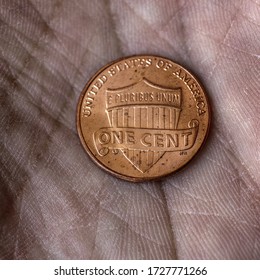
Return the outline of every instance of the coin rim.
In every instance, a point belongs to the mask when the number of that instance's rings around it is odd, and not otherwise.
[[[107,172],[117,177],[117,178],[132,182],[136,182],[153,181],[159,180],[174,174],[184,169],[199,153],[204,146],[206,141],[208,137],[211,124],[211,120],[212,114],[208,94],[205,89],[200,82],[191,72],[181,65],[170,59],[165,57],[156,55],[143,54],[141,55],[132,55],[120,58],[108,63],[97,71],[90,79],[86,84],[80,94],[77,105],[76,120],[76,124],[78,135],[80,139],[82,145],[87,153],[94,162],[100,167]],[[137,57],[155,57],[160,59],[164,59],[172,62],[177,66],[181,67],[183,69],[197,82],[203,91],[205,99],[207,103],[208,115],[208,121],[207,130],[205,134],[204,138],[199,148],[192,158],[185,163],[185,164],[181,166],[177,169],[172,171],[165,174],[160,175],[151,177],[135,177],[124,175],[110,169],[106,166],[98,159],[94,156],[92,152],[86,143],[81,129],[80,113],[82,104],[86,91],[90,85],[99,75],[101,73],[112,65],[118,62],[128,59]]]

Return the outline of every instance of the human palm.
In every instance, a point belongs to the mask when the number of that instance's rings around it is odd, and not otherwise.
[[[0,0],[1,37],[0,92],[1,153],[0,178],[0,258],[29,259],[212,259],[256,259],[260,257],[260,248],[259,131],[259,105],[258,98],[259,76],[259,3],[252,1],[132,1],[128,0],[120,1],[6,1]],[[96,166],[83,150],[76,132],[75,117],[78,97],[87,80],[102,66],[115,59],[133,54],[154,54],[170,58],[193,72],[204,85],[210,98],[213,119],[209,139],[199,156],[184,170],[161,181],[141,183],[129,183],[113,177]]]

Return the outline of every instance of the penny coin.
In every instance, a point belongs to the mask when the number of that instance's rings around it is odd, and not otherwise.
[[[86,151],[93,160],[101,167],[112,174],[120,178],[131,181],[141,181],[157,179],[177,171],[189,162],[199,151],[208,134],[210,118],[210,111],[208,101],[204,90],[196,78],[188,71],[181,66],[168,59],[162,57],[146,55],[125,58],[106,65],[92,77],[83,90],[78,103],[77,114],[77,128],[80,139]]]

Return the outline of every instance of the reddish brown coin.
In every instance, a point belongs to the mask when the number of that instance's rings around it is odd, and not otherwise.
[[[82,143],[89,156],[101,167],[112,174],[120,178],[131,181],[142,181],[156,179],[174,172],[178,170],[188,163],[200,149],[206,138],[208,133],[210,118],[209,106],[207,98],[203,89],[195,77],[181,66],[166,58],[145,55],[125,58],[114,62],[101,69],[86,85],[80,97],[77,112],[77,128]]]

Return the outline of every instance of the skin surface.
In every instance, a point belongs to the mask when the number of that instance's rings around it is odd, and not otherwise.
[[[247,259],[260,259],[260,183],[259,125],[260,47],[260,2],[255,0],[237,1],[212,0],[156,1],[141,0],[85,1],[0,0],[0,199],[0,259]],[[186,67],[196,75],[207,90],[212,107],[212,125],[208,141],[199,155],[182,171],[161,181],[135,184],[123,181],[113,177],[96,166],[83,150],[76,132],[75,117],[78,98],[86,82],[103,65],[121,57],[137,54],[153,54],[167,57]]]

